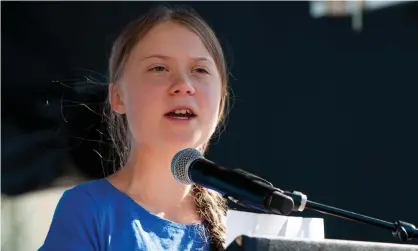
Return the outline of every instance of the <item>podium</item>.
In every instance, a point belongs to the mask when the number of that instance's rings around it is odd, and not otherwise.
[[[300,239],[280,237],[275,237],[251,236],[243,235],[236,238],[226,249],[226,251],[418,251],[418,245],[397,244],[387,243],[372,242],[352,241],[328,239],[320,240]]]

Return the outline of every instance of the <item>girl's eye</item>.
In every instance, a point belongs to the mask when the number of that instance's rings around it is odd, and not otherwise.
[[[210,74],[209,73],[206,69],[202,68],[197,68],[194,70],[198,73],[206,74]]]
[[[162,66],[155,66],[157,67],[153,67],[150,71],[161,72],[166,71],[166,68]]]

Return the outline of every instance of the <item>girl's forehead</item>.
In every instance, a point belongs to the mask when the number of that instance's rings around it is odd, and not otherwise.
[[[199,36],[186,27],[172,22],[166,22],[153,27],[136,45],[133,50],[133,54],[141,58],[151,57],[153,55],[168,56],[166,57],[186,56],[190,58],[206,58],[213,62],[213,60],[208,50],[207,50]]]

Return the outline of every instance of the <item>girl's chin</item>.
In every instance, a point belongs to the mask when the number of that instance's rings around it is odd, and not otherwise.
[[[170,135],[166,135],[168,136],[164,138],[163,142],[167,147],[170,146],[170,148],[175,149],[179,151],[186,148],[197,148],[205,142],[202,140],[195,134],[175,133],[177,134]]]

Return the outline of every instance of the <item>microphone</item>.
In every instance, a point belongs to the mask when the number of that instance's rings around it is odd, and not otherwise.
[[[187,148],[177,153],[174,157],[171,164],[171,171],[176,181],[182,184],[197,184],[209,189],[216,191],[225,197],[234,201],[238,201],[244,205],[256,208],[265,212],[283,215],[288,215],[293,211],[294,205],[293,199],[289,196],[285,195],[280,189],[276,188],[270,183],[261,178],[240,169],[227,169],[212,162],[204,158],[201,152],[193,148]]]
[[[411,240],[413,238],[418,238],[418,230],[413,224],[402,221],[390,222],[357,213],[308,200],[306,195],[297,191],[290,192],[281,190],[275,187],[269,182],[257,176],[240,169],[227,169],[212,162],[204,158],[201,152],[192,148],[187,148],[177,153],[174,157],[171,164],[171,170],[174,177],[177,182],[183,184],[197,184],[220,193],[225,197],[240,204],[258,209],[267,213],[273,213],[283,215],[288,215],[293,211],[297,211],[302,212],[307,209],[378,227],[392,231],[392,233],[398,240],[403,241]]]

